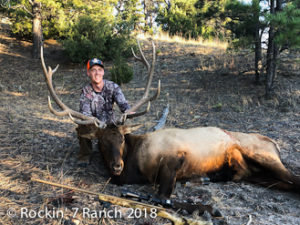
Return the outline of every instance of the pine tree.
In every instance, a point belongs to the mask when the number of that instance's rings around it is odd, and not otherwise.
[[[34,45],[33,49],[34,57],[38,57],[38,55],[43,38],[53,38],[66,43],[65,47],[69,47],[69,51],[71,58],[77,61],[88,56],[81,56],[76,60],[77,55],[94,48],[92,48],[93,43],[98,43],[98,53],[90,53],[94,55],[106,55],[107,58],[111,58],[115,53],[114,47],[123,49],[121,52],[128,52],[131,31],[135,29],[139,23],[142,15],[138,9],[139,0],[106,0],[104,1],[94,0],[16,0],[9,3],[11,4],[6,4],[13,23],[12,30],[15,35],[33,41]],[[76,53],[72,50],[78,41],[78,46],[82,46],[83,50]],[[84,29],[85,25],[92,27],[93,30]],[[104,43],[108,46],[103,47]]]
[[[268,43],[267,60],[267,72],[266,93],[266,97],[272,97],[273,87],[274,81],[276,77],[276,72],[279,55],[284,49],[300,48],[300,1],[298,0],[291,1],[285,4],[284,5],[282,0],[272,0],[270,6],[270,15],[267,17],[270,23]]]
[[[32,54],[33,58],[39,58],[39,49],[43,44],[42,21],[42,14],[41,1],[35,0],[18,0],[14,1],[6,1],[5,4],[6,5],[0,4],[8,10],[14,20],[13,32],[21,34],[22,37],[22,31],[27,30],[27,32],[24,32],[24,37],[31,36],[33,43]]]
[[[191,37],[196,38],[199,34],[199,29],[197,28],[196,17],[197,11],[195,7],[196,0],[175,0],[171,1],[165,1],[165,3],[160,5],[158,9],[158,13],[156,21],[161,26],[164,31],[168,31],[172,35],[181,35],[187,38]]]

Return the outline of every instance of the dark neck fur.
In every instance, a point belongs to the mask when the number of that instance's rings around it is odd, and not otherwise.
[[[139,150],[139,148],[143,141],[145,137],[145,135],[140,135],[128,134],[126,135],[125,136],[125,141],[126,143],[125,150],[123,158],[125,165],[124,164],[124,169],[119,179],[121,185],[122,184],[136,184],[140,183],[140,184],[148,182],[146,180],[146,179],[141,173],[138,166],[138,161],[137,154],[136,154]]]

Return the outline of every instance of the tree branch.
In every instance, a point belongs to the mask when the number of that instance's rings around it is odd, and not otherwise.
[[[11,7],[12,9],[16,9],[20,8],[25,10],[29,15],[33,17],[33,14],[24,6],[26,5],[19,5],[17,6]]]

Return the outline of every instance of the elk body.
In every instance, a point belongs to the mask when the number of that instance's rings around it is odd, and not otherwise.
[[[124,125],[125,119],[143,115],[149,110],[150,104],[159,95],[160,87],[159,84],[156,93],[153,97],[147,97],[153,76],[155,59],[155,47],[153,43],[153,55],[151,67],[139,46],[141,57],[133,56],[147,67],[148,75],[148,80],[143,97],[128,111],[123,114],[114,124],[107,124],[94,117],[84,115],[67,107],[57,96],[52,85],[52,75],[56,70],[46,69],[43,57],[43,52],[41,52],[42,62],[48,88],[53,99],[62,110],[61,112],[54,110],[49,102],[50,111],[59,116],[69,115],[72,120],[79,125],[77,129],[78,135],[82,137],[99,140],[98,146],[113,177],[115,182],[120,184],[139,183],[149,182],[159,184],[158,194],[162,197],[170,197],[177,179],[189,179],[202,176],[209,176],[213,180],[247,180],[288,190],[300,192],[300,179],[285,168],[280,159],[278,146],[271,138],[257,134],[250,134],[226,131],[215,127],[201,127],[189,129],[165,129],[141,135],[135,135],[130,133],[139,128],[139,125]],[[148,104],[147,109],[140,113],[135,113],[143,104]]]
[[[100,149],[114,179],[115,183],[123,184],[142,183],[154,183],[159,185],[158,194],[162,197],[170,197],[177,179],[192,179],[203,176],[208,176],[213,181],[220,181],[232,180],[237,181],[244,180],[254,182],[259,182],[260,184],[298,192],[300,193],[300,179],[295,176],[285,168],[280,159],[278,147],[274,141],[268,137],[257,134],[250,134],[226,131],[216,127],[202,127],[187,129],[165,129],[142,135],[136,135],[128,133],[135,129],[135,127],[128,127],[124,126],[120,127],[110,128],[110,132],[104,131],[102,135],[98,132],[83,135],[86,137],[93,138],[99,138],[102,143]],[[110,138],[105,136],[109,134]]]

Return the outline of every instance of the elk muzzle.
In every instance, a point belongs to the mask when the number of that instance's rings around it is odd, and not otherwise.
[[[122,159],[118,159],[120,160],[114,160],[114,162],[112,162],[110,166],[111,170],[111,173],[114,175],[119,176],[122,172],[124,167],[124,163]]]

